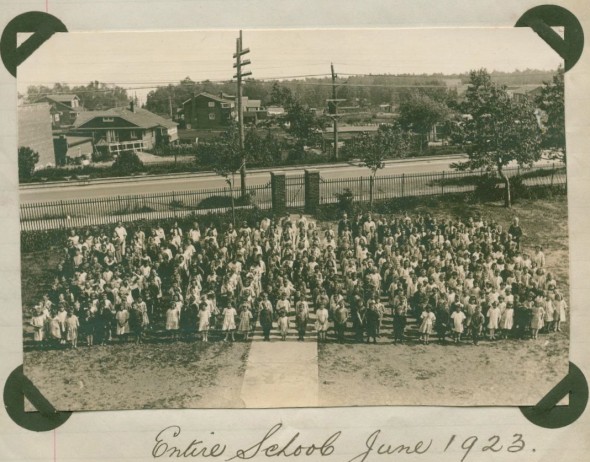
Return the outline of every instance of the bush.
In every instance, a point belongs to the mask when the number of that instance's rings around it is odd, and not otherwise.
[[[170,145],[165,145],[156,147],[152,149],[146,151],[158,156],[166,157],[177,156],[195,156],[197,151],[196,145],[188,143],[182,143],[184,144]]]
[[[232,204],[232,200],[231,196],[211,196],[206,198],[199,202],[197,208],[202,209],[210,209],[231,208]],[[238,197],[234,199],[234,206],[246,206],[251,205],[251,195],[247,194],[246,196],[242,197]]]
[[[341,213],[345,213],[352,214],[354,211],[354,194],[349,188],[345,188],[343,192],[335,194],[337,201],[337,206]]]
[[[518,175],[510,178],[510,183],[511,201],[513,202],[521,198],[527,197],[529,188],[524,184],[524,180],[522,176]]]
[[[498,177],[492,174],[488,174],[481,176],[477,182],[473,195],[475,199],[484,202],[501,200],[503,197],[503,189],[500,189],[500,181]]]
[[[172,209],[181,209],[185,207],[185,205],[183,201],[181,200],[175,199],[171,201],[170,200],[169,207]]]
[[[39,154],[35,151],[28,147],[18,147],[18,167],[19,181],[28,180],[32,177],[35,169],[35,166],[39,160]]]
[[[119,153],[119,154],[115,161],[111,167],[111,171],[115,172],[118,174],[127,174],[144,171],[144,167],[143,163],[139,158],[135,152],[131,150],[127,150]]]
[[[94,162],[107,162],[113,160],[113,155],[108,150],[104,150],[100,151],[99,150],[95,150],[92,154],[91,158],[93,163]]]

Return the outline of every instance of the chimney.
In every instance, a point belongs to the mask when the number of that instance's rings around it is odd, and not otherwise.
[[[130,101],[130,105],[129,107],[130,111],[135,113],[135,102],[133,99]]]

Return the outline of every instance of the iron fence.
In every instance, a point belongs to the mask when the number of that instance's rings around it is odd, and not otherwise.
[[[267,210],[272,209],[272,188],[270,183],[248,187],[248,198],[242,198],[239,188],[220,188],[203,190],[109,197],[22,204],[20,208],[21,231],[38,231],[103,225],[124,221],[179,219],[192,215],[227,212],[231,210],[233,196],[235,209],[249,209],[256,208]],[[376,176],[373,182],[370,176],[352,178],[320,179],[320,204],[336,203],[338,195],[349,189],[357,202],[368,202],[372,191],[374,201],[386,199],[461,193],[473,191],[484,172],[445,172]],[[509,177],[520,176],[526,186],[552,186],[565,185],[567,181],[565,167],[547,166],[523,169],[517,168],[505,169]],[[304,174],[285,177],[285,202],[288,209],[297,209],[305,206],[305,192],[306,182]]]
[[[294,176],[286,176],[285,179],[286,201],[286,208],[299,208],[305,205],[305,175],[296,175]]]
[[[369,176],[353,178],[340,178],[328,179],[322,178],[320,182],[320,205],[338,202],[337,196],[346,190],[350,190],[357,202],[369,202],[372,190],[374,200],[422,196],[428,196],[470,192],[474,191],[479,181],[485,172],[481,171],[477,172],[469,171],[462,172],[452,171],[444,171],[414,174],[405,174],[377,176],[374,180]],[[506,174],[509,178],[520,176],[526,186],[554,186],[566,184],[567,179],[565,167],[556,167],[551,165],[526,168],[517,167],[504,169]]]
[[[231,210],[233,194],[235,209],[249,209],[256,207],[263,209],[271,209],[271,189],[269,184],[248,187],[248,199],[242,198],[239,188],[219,188],[203,190],[120,196],[99,198],[75,199],[53,202],[29,203],[21,204],[20,213],[21,231],[37,231],[103,225],[120,221],[129,222],[141,220],[160,220],[186,217],[192,214],[223,213]]]

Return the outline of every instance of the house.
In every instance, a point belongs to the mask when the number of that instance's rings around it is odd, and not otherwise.
[[[80,99],[74,94],[56,94],[52,95],[47,95],[37,99],[36,102],[43,102],[48,103],[51,107],[50,111],[52,119],[52,128],[55,130],[66,128],[73,126],[78,114],[85,110],[80,103]]]
[[[284,108],[280,106],[268,106],[266,110],[268,118],[276,117],[280,117],[286,115],[286,112]]]
[[[178,143],[178,136],[177,123],[141,108],[137,108],[132,101],[128,107],[121,107],[100,111],[83,111],[76,120],[74,128],[68,132],[68,136],[86,136],[91,137],[96,148],[99,152],[111,155],[116,154],[124,150],[148,150],[158,146]]]
[[[469,84],[463,82],[461,78],[447,78],[442,80],[448,90],[455,93],[460,101],[463,99],[466,92],[469,87]]]
[[[339,125],[338,130],[339,137],[351,138],[362,133],[375,134],[379,129],[379,124],[372,124],[370,125]],[[331,139],[333,136],[333,126],[327,126],[323,131],[323,136],[328,139]]]
[[[250,99],[246,96],[242,98],[242,107],[244,112],[257,112],[262,111],[261,104],[261,100],[258,100]]]
[[[44,103],[25,104],[18,106],[17,110],[18,126],[18,147],[28,147],[39,154],[39,160],[35,168],[42,168],[48,166],[52,166],[56,164],[56,159],[53,141],[51,107],[48,103]]]
[[[221,93],[217,96],[207,92],[202,92],[183,102],[183,108],[184,122],[187,129],[213,129],[227,126],[231,121],[235,119],[237,113],[235,97]]]
[[[379,104],[379,112],[384,113],[392,113],[394,109],[393,108],[393,104],[391,103],[381,103],[383,104]]]
[[[338,134],[339,146],[342,146],[344,142],[352,139],[361,134],[367,134],[373,136],[379,131],[379,125],[375,124],[373,125],[340,125],[338,128]],[[322,146],[325,151],[333,146],[334,134],[333,126],[328,126],[322,132]]]
[[[527,101],[534,102],[536,97],[540,94],[542,90],[542,86],[538,85],[525,85],[518,87],[510,87],[506,90],[509,96],[516,101]]]
[[[180,117],[184,122],[185,129],[217,129],[225,127],[233,121],[237,120],[237,99],[235,96],[226,94],[222,92],[217,95],[206,92],[202,92],[183,102],[183,106]],[[251,123],[255,124],[258,120],[266,119],[268,115],[266,110],[261,107],[261,101],[244,96],[242,99],[242,110],[244,118],[244,122],[247,124]]]

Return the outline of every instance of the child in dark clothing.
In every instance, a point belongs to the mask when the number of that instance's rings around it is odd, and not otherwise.
[[[405,328],[407,323],[407,318],[405,313],[401,307],[397,307],[395,313],[393,317],[394,343],[396,345],[398,341],[403,344]]]

